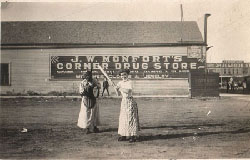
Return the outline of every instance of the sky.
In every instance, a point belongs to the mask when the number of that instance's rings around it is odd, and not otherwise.
[[[243,60],[250,63],[250,0],[80,0],[63,0],[65,1],[59,0],[50,1],[40,0],[35,1],[29,0],[24,1],[12,0],[8,0],[1,3],[1,21],[181,21],[181,13],[180,4],[182,4],[184,21],[196,21],[202,34],[204,33],[204,14],[208,13],[212,15],[208,19],[207,41],[208,46],[212,46],[207,53],[207,62],[212,63],[219,63],[223,60]]]

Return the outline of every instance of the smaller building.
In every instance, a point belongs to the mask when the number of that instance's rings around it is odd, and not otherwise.
[[[226,86],[227,81],[232,77],[237,84],[241,85],[241,83],[244,79],[246,77],[250,76],[250,63],[246,63],[242,60],[223,60],[222,63],[207,63],[207,68],[208,72],[209,72],[219,73],[220,79],[220,83],[221,87]]]

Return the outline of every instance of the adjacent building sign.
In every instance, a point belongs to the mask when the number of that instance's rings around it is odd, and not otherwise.
[[[245,62],[241,60],[223,60],[222,63],[241,63],[241,64]]]
[[[207,63],[207,67],[210,68],[243,68],[243,66],[244,68],[243,63]]]
[[[120,69],[129,68],[131,72],[130,76],[131,78],[140,79],[144,78],[147,79],[154,79],[177,78],[187,78],[189,70],[195,70],[199,69],[204,68],[205,63],[201,59],[193,58],[187,58],[187,56],[107,56],[91,55],[87,56],[50,56],[51,70],[51,79],[79,79],[85,71],[92,69],[93,71],[93,75],[99,78],[103,77],[102,73],[98,69],[98,65],[101,65],[110,77],[111,78],[119,78],[118,72]]]

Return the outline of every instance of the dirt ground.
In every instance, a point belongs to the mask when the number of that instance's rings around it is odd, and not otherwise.
[[[1,125],[0,130],[1,137],[0,156],[1,159],[9,158],[14,159],[69,159],[119,159],[123,158],[128,159],[175,159],[183,158],[187,159],[192,158],[250,158],[250,96],[239,97],[226,97],[206,99],[172,98],[136,98],[139,108],[140,123],[141,127],[140,136],[140,142],[132,143],[117,141],[118,136],[117,131],[120,106],[120,98],[103,98],[99,99],[101,118],[102,124],[100,127],[101,133],[85,135],[83,131],[76,126],[78,115],[80,108],[80,99],[64,98],[35,98],[29,99],[25,98],[7,99],[5,98],[1,99],[0,121]],[[26,128],[28,132],[21,132],[22,128]]]

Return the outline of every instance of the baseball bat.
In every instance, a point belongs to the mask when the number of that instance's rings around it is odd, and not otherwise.
[[[99,64],[98,67],[100,70],[110,83],[112,83],[112,85],[114,88],[117,96],[119,96],[118,90],[114,87],[115,85],[115,83],[111,80],[107,74]]]

